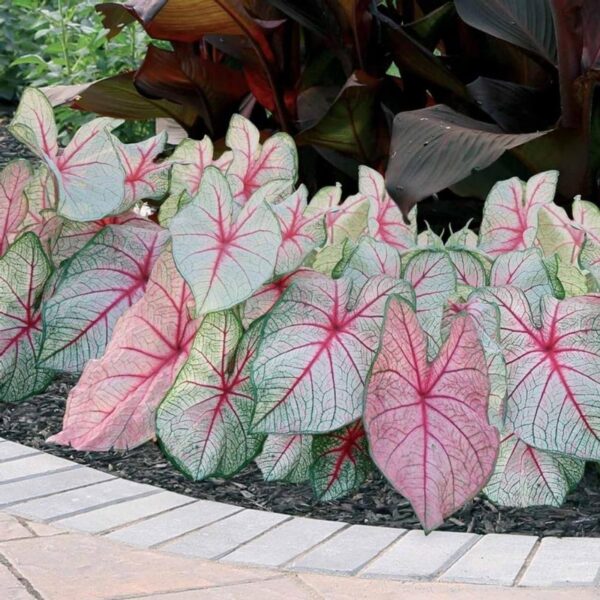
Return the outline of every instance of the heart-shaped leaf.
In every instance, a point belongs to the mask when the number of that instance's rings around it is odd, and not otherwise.
[[[168,250],[161,254],[151,274],[144,296],[123,314],[116,324],[111,339],[102,358],[88,362],[77,385],[70,392],[61,432],[51,437],[48,441],[73,447],[78,450],[106,451],[112,449],[125,450],[139,446],[155,436],[155,415],[157,407],[173,383],[181,367],[186,360],[198,325],[191,317],[193,313],[193,301],[189,289],[175,267],[171,254]]]
[[[412,291],[407,283],[382,276],[370,279],[361,291],[355,303],[351,304],[352,282],[347,277],[333,280],[323,275],[317,275],[310,279],[302,279],[292,284],[269,314],[263,327],[261,342],[252,367],[252,375],[257,401],[252,423],[253,430],[271,433],[325,433],[346,425],[360,417],[363,407],[362,393],[365,379],[377,345],[386,296],[392,293],[400,293],[411,299]]]
[[[311,448],[313,438],[309,435],[288,435],[270,434],[266,439],[260,455],[256,458],[256,462],[262,473],[265,481],[283,481],[291,483],[301,483],[309,479],[309,470],[312,460]]]
[[[32,174],[29,164],[26,160],[15,160],[8,164],[0,173],[0,257],[4,254],[9,245],[17,236],[27,215],[28,205],[25,190],[31,179]]]
[[[254,404],[249,375],[249,366],[257,346],[260,323],[253,325],[245,335],[238,319],[231,310],[205,316],[196,336],[190,354],[175,383],[157,411],[157,430],[161,444],[172,461],[194,480],[201,480],[212,475],[229,476],[235,473],[256,456],[260,450],[265,436],[249,433],[249,426]]]
[[[489,499],[501,506],[516,507],[526,507],[542,505],[559,507],[564,503],[566,496],[580,481],[584,473],[585,461],[539,450],[525,443],[514,434],[508,434],[501,442],[495,471],[483,491]]]
[[[170,158],[172,166],[172,174],[170,191],[173,196],[185,191],[193,198],[199,192],[201,180],[206,167],[213,164],[213,145],[211,140],[206,136],[201,140],[193,140],[188,138],[182,141],[174,151]]]
[[[571,298],[561,301],[548,296],[542,298],[540,315],[541,327],[536,327],[531,309],[524,293],[517,288],[505,287],[478,292],[479,297],[498,306],[500,311],[500,342],[506,359],[508,380],[506,424],[524,442],[539,449],[567,454],[584,459],[597,460],[600,455],[600,408],[596,400],[600,376],[600,354],[597,341],[597,324],[600,307],[600,296],[590,295]]]
[[[362,423],[358,421],[342,429],[328,434],[315,436],[313,440],[312,449],[313,462],[310,469],[310,477],[315,496],[321,501],[331,501],[347,495],[362,484],[372,469],[372,462],[369,456],[367,441]]]
[[[51,272],[51,266],[37,237],[31,233],[26,233],[17,239],[0,259],[0,402],[18,402],[44,390],[53,378],[53,374],[49,371],[38,368],[37,357],[40,351],[42,338],[41,317],[38,304],[45,283]]]
[[[482,251],[494,257],[508,252],[530,248],[535,241],[538,221],[538,213],[541,207],[550,205],[554,198],[559,173],[555,171],[550,171],[533,176],[526,184],[516,177],[496,184],[486,199],[480,231],[479,246]]]
[[[425,530],[433,530],[478,492],[488,480],[495,464],[499,443],[497,430],[488,424],[487,415],[489,388],[485,357],[474,322],[467,316],[458,317],[453,321],[449,335],[436,359],[430,364],[427,360],[427,340],[414,312],[407,302],[393,296],[388,303],[380,348],[369,378],[364,420],[373,459],[379,468],[397,490],[410,501]]]
[[[45,302],[43,315],[44,329],[44,343],[40,358],[44,367],[74,373],[80,372],[88,360],[101,357],[111,336],[118,318],[133,304],[143,296],[152,269],[168,237],[167,231],[157,228],[135,227],[127,225],[113,225],[104,228],[79,252],[67,263],[58,281],[53,295]]]
[[[195,297],[197,314],[217,311],[232,307],[248,298],[272,277],[277,255],[273,249],[280,246],[281,236],[277,220],[270,207],[264,202],[248,202],[234,219],[234,203],[231,191],[226,179],[216,167],[206,167],[198,195],[183,207],[171,221],[170,228],[173,238],[173,251],[177,267],[190,286]]]

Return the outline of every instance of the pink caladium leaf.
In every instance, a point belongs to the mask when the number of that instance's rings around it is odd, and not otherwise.
[[[87,221],[101,218],[119,210],[125,197],[124,172],[109,131],[118,125],[120,121],[104,118],[96,119],[81,127],[66,148],[58,150],[57,135],[52,108],[42,92],[28,87],[24,93],[9,129],[14,136],[26,145],[44,161],[54,176],[57,189],[58,203],[57,209],[59,214],[73,220]]]
[[[172,170],[171,193],[176,194],[186,191],[192,197],[196,195],[199,191],[202,177],[206,168],[213,164],[213,156],[214,150],[212,142],[206,135],[202,140],[198,140],[186,139],[181,142],[174,151],[169,160],[172,165]]]
[[[0,173],[0,257],[4,254],[9,245],[21,231],[23,223],[27,215],[28,205],[25,190],[32,177],[31,167],[26,160],[15,160],[8,164]]]
[[[299,434],[289,435],[272,434],[267,436],[262,451],[255,461],[262,473],[265,481],[283,481],[291,483],[301,483],[309,479],[309,471],[312,460],[312,436]]]
[[[169,190],[169,174],[172,164],[168,161],[158,161],[159,155],[164,151],[168,133],[164,132],[141,142],[126,144],[120,142],[117,138],[113,138],[122,166],[125,172],[125,198],[118,212],[123,212],[133,207],[136,202],[143,200],[159,200],[165,196]]]
[[[232,151],[232,159],[227,169],[227,176],[233,192],[235,202],[239,205],[245,204],[256,191],[267,183],[277,180],[286,180],[291,187],[296,183],[298,171],[298,160],[296,147],[292,138],[287,133],[277,133],[270,137],[261,147],[260,140],[260,132],[250,121],[238,114],[232,116],[226,138],[226,144]]]
[[[542,505],[559,507],[563,504],[568,493],[573,490],[580,481],[584,473],[585,461],[567,456],[542,451],[527,444],[511,433],[502,439],[495,470],[484,490],[485,495],[497,505],[511,507],[526,507]]]
[[[273,205],[273,209],[278,220],[281,231],[281,244],[277,252],[275,275],[280,276],[292,272],[302,265],[307,256],[315,249],[322,246],[326,240],[326,232],[324,220],[324,215],[316,214],[311,215],[306,213],[308,193],[307,188],[303,185],[289,197]]]
[[[526,184],[517,178],[500,182],[495,185],[485,202],[482,221],[480,229],[479,248],[490,256],[495,257],[507,252],[531,248],[535,241],[538,221],[538,213],[541,207],[551,204],[555,194],[558,177],[558,171],[549,171],[534,176]]]
[[[384,276],[374,277],[364,286],[355,302],[351,302],[352,281],[346,277],[334,280],[322,274],[312,278],[299,280],[289,287],[267,317],[262,332],[261,342],[252,367],[252,375],[257,401],[252,423],[253,430],[269,433],[324,433],[337,429],[354,421],[362,415],[364,382],[377,346],[386,297],[391,293],[398,293],[412,299],[412,291],[407,283]]]
[[[170,251],[161,254],[152,272],[144,296],[123,314],[117,322],[111,339],[102,358],[88,362],[78,383],[69,393],[62,431],[50,438],[49,442],[71,446],[78,450],[106,451],[111,449],[124,450],[136,447],[155,437],[155,419],[156,409],[173,383],[182,365],[187,359],[193,339],[198,328],[198,322],[192,319],[193,301],[188,286],[177,272]]]
[[[433,362],[427,361],[427,339],[410,304],[397,297],[391,297],[388,303],[380,347],[369,378],[364,420],[373,459],[381,471],[398,491],[410,501],[425,530],[435,529],[449,516],[480,491],[492,473],[498,450],[499,442],[497,430],[489,425],[487,416],[489,388],[485,357],[475,323],[467,316],[457,317],[453,322],[447,339]]]
[[[600,309],[600,296],[590,295],[571,298],[561,301],[546,295],[541,301],[540,328],[536,327],[531,308],[524,293],[516,288],[505,287],[484,289],[476,294],[482,299],[497,305],[500,311],[500,341],[507,367],[507,399],[506,424],[521,440],[539,449],[567,454],[584,459],[597,460],[600,456],[600,407],[597,401],[597,393],[600,380],[600,352],[598,348],[598,317]]]
[[[362,423],[358,421],[342,429],[328,434],[314,436],[312,447],[312,454],[313,460],[310,470],[310,477],[315,496],[321,501],[331,501],[347,495],[362,484],[372,470],[372,462],[369,456],[367,440]]]
[[[213,475],[229,476],[237,472],[258,454],[264,441],[264,435],[250,433],[249,428],[254,403],[249,374],[249,366],[255,353],[261,322],[252,326],[245,335],[240,322],[233,311],[206,314],[198,331],[187,361],[181,370],[175,383],[159,407],[157,414],[157,430],[162,447],[174,464],[194,480],[200,480]]]
[[[43,316],[44,328],[44,341],[40,359],[46,368],[74,373],[80,372],[88,360],[102,356],[119,317],[133,304],[143,296],[150,274],[159,255],[168,238],[168,233],[164,230],[126,225],[113,225],[104,228],[79,252],[66,264],[58,281],[53,294],[44,304]]]
[[[45,165],[41,164],[36,170],[25,190],[25,194],[27,201],[27,214],[22,227],[39,235],[43,232],[49,221],[53,219],[56,214],[57,199],[56,198],[56,191],[53,178],[49,170]]]
[[[170,228],[173,238],[173,251],[177,267],[190,286],[195,297],[198,314],[222,310],[232,307],[248,298],[273,276],[276,259],[276,250],[281,242],[281,234],[277,220],[270,206],[264,202],[248,202],[235,218],[233,197],[226,179],[216,167],[206,167],[198,195],[184,206],[171,221]]]
[[[359,166],[359,193],[367,197],[369,202],[368,234],[378,241],[382,241],[401,251],[413,248],[416,244],[416,209],[413,209],[409,215],[409,224],[405,223],[403,215],[398,206],[389,195],[386,189],[383,176],[369,167]]]
[[[25,233],[14,242],[0,259],[0,402],[18,402],[44,390],[54,376],[51,372],[38,367],[37,357],[41,347],[42,333],[39,303],[43,287],[51,272],[51,266],[37,237],[32,233]]]

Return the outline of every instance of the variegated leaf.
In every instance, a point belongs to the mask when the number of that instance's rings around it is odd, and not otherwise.
[[[0,173],[0,257],[4,254],[8,247],[21,231],[28,211],[28,205],[25,190],[32,177],[31,167],[26,160],[16,160],[9,163]]]
[[[272,434],[267,436],[262,451],[255,461],[262,473],[265,481],[283,481],[291,483],[301,483],[309,479],[309,470],[312,460],[311,448],[313,436],[300,434],[288,435]]]

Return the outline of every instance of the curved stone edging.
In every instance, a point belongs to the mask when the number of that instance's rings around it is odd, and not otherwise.
[[[420,531],[347,524],[246,509],[236,506],[191,498],[155,487],[125,480],[0,438],[0,509],[12,514],[73,530],[95,534],[137,547],[157,549],[174,554],[216,560],[223,563],[360,577],[527,587],[600,586],[600,538],[545,538],[508,534],[481,535],[450,532],[434,532],[426,536]]]

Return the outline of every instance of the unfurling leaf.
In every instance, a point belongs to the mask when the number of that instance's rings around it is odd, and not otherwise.
[[[256,457],[256,462],[262,473],[265,481],[283,481],[291,483],[301,483],[309,479],[309,470],[312,460],[311,448],[313,436],[300,434],[288,435],[270,434],[266,439],[260,455]]]
[[[499,441],[496,429],[489,425],[487,416],[489,388],[485,357],[474,322],[468,316],[458,317],[453,321],[449,335],[435,360],[428,364],[426,336],[409,304],[397,297],[391,297],[388,303],[380,348],[369,378],[364,420],[373,459],[379,468],[397,490],[410,501],[424,528],[432,531],[483,487],[492,472],[496,459]]]
[[[156,410],[187,358],[198,324],[193,318],[193,302],[189,288],[177,271],[169,250],[161,254],[151,274],[144,296],[123,314],[116,324],[111,339],[102,358],[88,362],[78,383],[69,393],[62,431],[50,438],[48,442],[69,445],[78,450],[106,451],[111,449],[128,450],[154,438]]]

